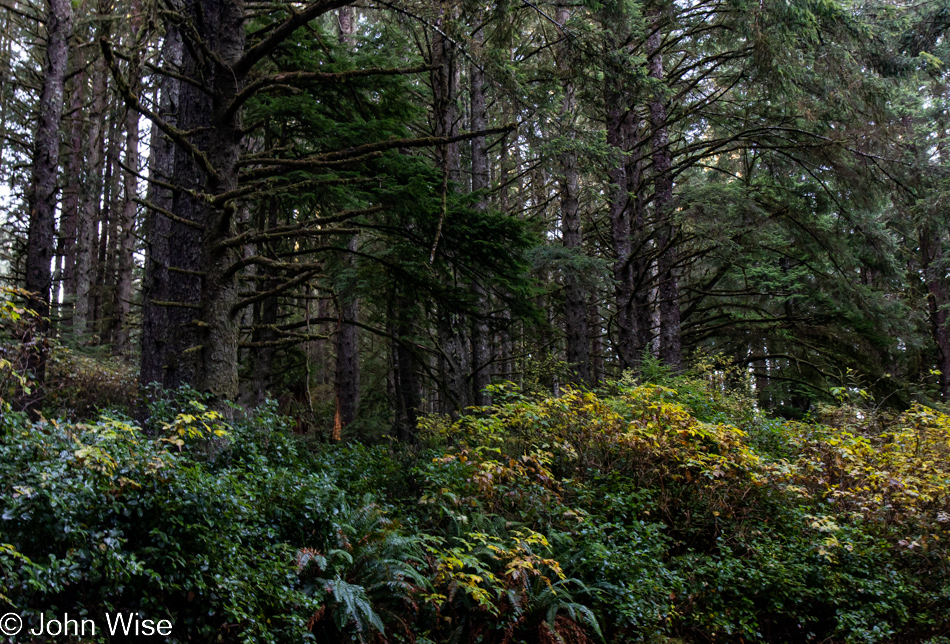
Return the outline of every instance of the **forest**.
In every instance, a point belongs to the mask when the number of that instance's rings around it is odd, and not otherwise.
[[[107,642],[577,644],[741,642],[950,643],[950,45],[949,0],[0,0],[0,642]],[[117,614],[136,628],[115,634]]]

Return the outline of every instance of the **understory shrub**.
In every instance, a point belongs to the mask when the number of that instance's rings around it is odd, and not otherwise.
[[[950,494],[950,418],[924,406],[874,419],[855,409],[824,410],[820,422],[767,419],[718,375],[661,375],[662,386],[625,379],[597,392],[566,389],[559,397],[523,393],[509,385],[494,387],[492,407],[477,409],[456,421],[431,416],[420,421],[421,446],[302,443],[272,403],[250,411],[231,409],[226,420],[193,390],[153,395],[145,431],[119,412],[104,412],[91,421],[31,421],[5,407],[0,428],[0,602],[35,626],[41,615],[91,616],[102,626],[106,612],[122,611],[173,621],[175,642],[387,642],[491,644],[586,644],[596,642],[939,642],[950,635]]]

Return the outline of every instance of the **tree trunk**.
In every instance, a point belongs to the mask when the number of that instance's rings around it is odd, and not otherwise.
[[[139,169],[139,115],[137,111],[127,107],[124,125],[126,140],[123,179],[123,197],[119,227],[119,244],[117,260],[117,280],[116,284],[112,334],[115,341],[114,352],[121,356],[128,357],[131,353],[129,316],[131,304],[134,262],[137,184],[136,174]],[[133,45],[137,44],[141,20],[140,0],[134,0],[131,4],[131,30],[130,39]],[[140,86],[140,67],[136,62],[130,66],[129,77],[132,83],[133,92],[138,93]]]
[[[676,273],[677,255],[675,230],[670,209],[673,194],[672,167],[667,126],[667,114],[666,99],[658,89],[648,103],[652,128],[653,175],[654,185],[654,207],[659,229],[657,240],[659,250],[658,265],[658,291],[660,319],[660,359],[676,371],[682,367],[678,278]],[[657,13],[652,25],[646,48],[649,76],[658,81],[664,80],[663,58],[661,51],[660,19]]]
[[[315,340],[315,349],[314,353],[315,361],[320,367],[320,373],[318,381],[321,385],[328,386],[332,382],[330,365],[331,361],[329,339],[322,339]],[[325,293],[318,301],[317,308],[317,317],[321,319],[328,319],[332,314],[332,309],[331,296]],[[333,329],[326,323],[321,323],[319,328],[322,334],[328,338]]]
[[[754,357],[757,353],[759,357],[752,361],[752,365],[754,374],[754,384],[756,392],[756,398],[761,409],[771,409],[772,407],[768,390],[769,382],[769,375],[768,364],[765,358],[768,351],[768,346],[764,337],[750,347],[750,352]]]
[[[158,301],[155,287],[148,292],[150,306],[166,308],[163,317],[155,317],[143,329],[143,351],[158,349],[162,355],[148,358],[150,370],[163,370],[163,384],[170,389],[186,383],[211,394],[217,401],[232,400],[238,395],[237,353],[239,326],[236,316],[237,290],[235,276],[229,269],[241,252],[218,243],[232,236],[237,205],[233,202],[217,205],[197,194],[219,195],[237,187],[237,164],[241,143],[240,110],[227,111],[244,80],[232,70],[244,52],[245,36],[242,3],[225,0],[200,0],[181,9],[196,30],[184,51],[181,75],[196,81],[177,83],[177,128],[190,134],[187,145],[175,145],[173,174],[176,185],[169,210],[176,218],[153,223],[167,230],[167,250],[162,247],[146,269],[160,273],[146,278],[152,287],[159,286],[166,294]],[[213,56],[197,53],[206,48]],[[164,258],[167,269],[158,264]]]
[[[139,383],[144,386],[156,382],[166,387],[171,386],[170,374],[166,374],[165,366],[170,363],[171,308],[161,303],[171,301],[170,251],[171,220],[161,212],[171,212],[173,204],[173,192],[169,189],[150,182],[146,200],[155,207],[145,210],[145,269],[142,288],[142,339]],[[175,178],[175,144],[153,124],[150,143],[149,175],[168,184]],[[157,107],[158,115],[171,126],[176,126],[181,80],[168,76],[159,78]],[[161,62],[166,68],[177,70],[182,65],[183,43],[177,26],[168,20],[162,45]]]
[[[653,284],[653,263],[649,256],[650,246],[650,237],[644,216],[645,202],[643,179],[643,168],[645,160],[645,124],[631,112],[625,121],[625,143],[627,151],[627,166],[626,171],[628,203],[628,219],[631,223],[632,242],[630,264],[630,276],[632,280],[633,296],[633,313],[635,321],[636,334],[634,364],[639,365],[646,350],[650,347],[653,340],[651,301],[651,292]]]
[[[346,6],[338,9],[338,39],[341,44],[350,48],[354,47],[355,43],[353,36],[355,29],[356,16],[354,7],[350,6]]]
[[[591,356],[591,385],[596,386],[602,383],[604,379],[603,334],[602,319],[596,297],[592,295],[588,307],[588,321],[589,329],[588,333]]]
[[[490,332],[488,322],[488,294],[482,285],[475,284],[478,310],[472,325],[472,378],[473,400],[475,405],[486,406],[491,404],[491,397],[485,390],[491,382],[491,361]],[[485,135],[473,138],[471,143],[472,191],[482,193],[475,205],[475,211],[484,212],[488,209],[488,198],[486,193],[490,184],[490,174],[488,153]],[[484,72],[476,62],[472,62],[470,69],[470,101],[471,117],[470,130],[475,132],[487,129],[488,120],[486,109],[485,84]],[[475,36],[475,42],[481,46],[483,39],[482,31],[478,31]]]
[[[48,317],[50,309],[51,263],[54,248],[55,214],[57,199],[57,173],[59,161],[60,137],[59,132],[64,102],[65,79],[67,70],[69,42],[72,31],[72,7],[69,0],[50,0],[47,21],[47,47],[44,59],[43,74],[31,180],[28,196],[29,220],[25,288],[32,294],[30,304],[40,318],[37,330],[42,335],[48,328]],[[47,354],[41,343],[30,352],[28,366],[41,388],[45,380]],[[28,398],[24,397],[21,406],[31,411],[35,409],[39,399],[35,393]]]
[[[588,294],[575,270],[569,269],[564,276],[565,288],[565,327],[567,363],[576,381],[585,384],[591,382],[587,318]],[[561,201],[560,207],[562,242],[572,255],[581,256],[584,252],[579,203],[579,185],[578,154],[572,145],[560,155],[560,173],[559,182]],[[577,109],[566,38],[558,53],[558,67],[563,79],[562,88],[564,95],[561,110],[561,119],[563,126],[569,133],[570,140],[574,140],[574,115]],[[571,17],[567,7],[559,5],[556,16],[557,22],[562,25]]]
[[[118,224],[116,213],[119,202],[118,194],[119,190],[119,132],[117,115],[113,114],[109,132],[105,168],[101,215],[98,227],[100,234],[98,245],[98,258],[95,264],[95,282],[92,290],[93,302],[91,310],[92,327],[96,335],[97,344],[102,345],[111,343],[112,318],[114,310],[114,283],[115,261],[118,250],[117,237]]]
[[[617,339],[617,353],[621,370],[635,368],[639,362],[636,349],[637,331],[634,303],[634,279],[631,260],[631,226],[625,154],[626,149],[623,101],[622,93],[611,87],[612,80],[608,79],[608,87],[605,95],[607,134],[607,144],[613,148],[614,159],[608,174],[610,185],[609,217],[611,224],[611,236],[615,258],[614,269]]]
[[[933,226],[923,226],[920,233],[920,248],[923,272],[926,281],[928,305],[932,336],[936,345],[937,369],[940,373],[938,380],[941,398],[946,399],[950,393],[950,329],[948,329],[948,316],[947,307],[950,302],[945,276],[946,272],[943,259],[942,238]]]
[[[79,217],[80,199],[82,190],[80,181],[68,182],[64,189],[64,195],[61,211],[60,235],[63,242],[63,265],[62,276],[63,288],[62,327],[71,328],[73,324],[73,308],[76,295],[76,270],[77,228]],[[70,177],[79,177],[81,173],[83,153],[82,141],[84,120],[81,115],[85,97],[86,73],[80,70],[75,79],[70,101],[70,109],[71,115],[69,141],[69,155],[66,167],[66,175]]]
[[[456,100],[458,94],[459,72],[455,57],[456,53],[453,43],[439,32],[433,35],[431,59],[436,68],[432,73],[432,81],[434,102],[435,132],[436,136],[450,137],[457,133],[456,123],[458,115]],[[441,163],[449,181],[458,184],[461,177],[461,160],[459,142],[454,142],[441,146]],[[445,25],[446,9],[443,3],[436,26],[442,29]]]
[[[217,242],[233,236],[237,204],[230,202],[217,206],[179,191],[176,195],[174,213],[200,225],[202,229],[196,244],[182,249],[186,260],[180,268],[190,271],[197,261],[199,275],[188,275],[187,286],[175,300],[190,304],[197,293],[200,316],[199,322],[179,320],[180,340],[198,360],[185,366],[185,371],[194,371],[193,381],[201,391],[209,392],[217,401],[233,400],[238,394],[238,348],[239,328],[235,308],[238,298],[236,277],[229,270],[232,263],[240,258],[240,250],[229,249]],[[227,0],[202,0],[186,8],[190,18],[202,26],[200,37],[211,46],[221,63],[203,57],[199,62],[186,53],[184,71],[186,76],[200,79],[212,90],[210,96],[190,83],[181,85],[179,117],[181,129],[199,131],[192,139],[192,143],[205,154],[214,173],[210,175],[197,164],[192,153],[179,146],[176,152],[176,170],[180,182],[183,176],[201,177],[201,183],[193,186],[213,196],[236,189],[242,135],[240,109],[229,115],[224,108],[231,104],[243,84],[230,68],[243,56],[245,45],[243,3]]]
[[[354,292],[338,293],[339,311],[339,321],[336,339],[336,408],[333,439],[340,441],[342,429],[355,421],[359,398],[359,377],[358,328],[354,322],[358,322],[359,304]],[[348,250],[354,254],[357,249],[358,237],[354,234],[348,242]],[[345,257],[345,264],[353,266],[354,256]]]
[[[462,409],[472,404],[471,384],[469,380],[471,357],[464,323],[456,313],[446,310],[440,304],[438,315],[439,340],[441,349],[440,370],[445,394],[441,410],[456,417]],[[435,33],[432,43],[432,63],[436,68],[432,74],[434,105],[434,128],[436,136],[452,136],[456,134],[458,110],[456,102],[458,93],[459,73],[454,44],[441,33]],[[461,184],[461,160],[459,143],[441,145],[439,159],[442,171],[449,185],[448,189]],[[436,26],[441,29],[446,27],[447,10],[443,2]]]
[[[252,341],[263,343],[253,353],[255,396],[255,404],[259,405],[264,403],[267,395],[267,389],[273,378],[276,347],[266,344],[278,338],[272,327],[277,326],[279,315],[279,300],[275,294],[258,303],[255,323],[259,328],[255,329]],[[276,199],[268,199],[262,205],[259,220],[259,228],[264,231],[278,227],[278,210],[279,204]],[[261,287],[264,292],[273,291],[279,284],[278,270],[271,266],[262,266],[259,270],[264,280]],[[276,260],[277,253],[273,246],[274,242],[263,242],[259,251],[261,255]]]
[[[445,392],[445,396],[441,411],[456,418],[466,408],[473,404],[472,390],[467,377],[471,370],[470,353],[461,315],[443,311],[438,321],[440,346],[442,351],[440,363]]]
[[[92,102],[87,139],[85,180],[83,184],[82,204],[77,225],[77,234],[75,268],[76,274],[76,299],[74,304],[73,333],[78,340],[85,341],[88,329],[92,293],[96,247],[96,223],[99,219],[103,184],[103,169],[105,157],[105,138],[103,129],[107,108],[107,71],[104,59],[97,56],[92,73]]]
[[[342,429],[355,421],[359,398],[359,378],[360,374],[359,355],[358,328],[354,323],[359,321],[359,302],[353,292],[337,293],[339,321],[336,336],[335,400],[336,407],[332,440],[342,440]],[[340,44],[350,48],[354,46],[355,11],[353,7],[348,6],[338,9],[338,37]],[[350,252],[341,255],[341,262],[351,270],[355,270],[355,253],[358,247],[358,237],[354,235],[349,239],[347,248]]]
[[[412,310],[409,298],[399,293],[389,309],[390,325],[393,330],[392,347],[393,377],[396,402],[395,430],[397,438],[402,442],[415,443],[418,439],[416,431],[421,402],[419,395],[419,384],[416,372],[416,358],[408,346],[412,339],[412,332],[409,320]]]

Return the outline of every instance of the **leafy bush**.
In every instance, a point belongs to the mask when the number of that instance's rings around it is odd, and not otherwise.
[[[950,627],[946,559],[948,418],[930,409],[913,408],[882,432],[878,426],[859,436],[853,423],[846,428],[768,420],[757,415],[752,404],[727,391],[713,379],[692,375],[681,378],[685,390],[673,389],[678,380],[669,376],[666,386],[642,385],[632,380],[618,382],[609,396],[570,390],[559,398],[533,397],[498,390],[494,408],[450,425],[429,421],[424,433],[435,452],[415,470],[421,488],[419,522],[459,536],[444,545],[454,552],[464,543],[459,585],[482,588],[479,598],[502,614],[504,583],[471,544],[486,516],[538,531],[552,545],[548,557],[564,574],[590,590],[583,597],[610,640],[649,639],[663,633],[685,637],[780,641],[834,638],[852,642],[884,642],[902,633],[937,634]]]
[[[769,420],[730,388],[716,368],[678,376],[657,372],[662,386],[627,378],[598,392],[567,389],[558,397],[526,393],[507,385],[492,388],[495,404],[452,422],[439,416],[421,419],[422,449],[387,445],[305,445],[271,403],[254,410],[226,409],[226,418],[191,389],[151,396],[145,431],[114,410],[86,423],[30,420],[7,409],[0,419],[0,597],[35,624],[41,611],[96,617],[117,609],[174,621],[173,642],[460,642],[468,644],[579,644],[640,641],[818,641],[841,642],[941,641],[950,630],[950,534],[950,417],[924,406],[873,418],[854,406],[820,411],[824,423]]]
[[[366,536],[360,523],[345,523],[360,511],[350,511],[341,492],[325,474],[315,473],[288,434],[256,424],[261,415],[225,427],[220,415],[194,400],[189,407],[162,424],[162,431],[152,438],[123,416],[102,416],[95,423],[73,424],[53,421],[29,424],[22,415],[6,413],[0,421],[0,524],[6,543],[0,552],[0,571],[4,578],[5,598],[34,625],[42,612],[88,616],[105,625],[105,612],[122,610],[174,621],[174,641],[293,642],[314,638],[306,624],[325,598],[308,590],[295,562],[303,544],[329,551],[342,532],[361,545]],[[386,532],[376,524],[372,535]]]

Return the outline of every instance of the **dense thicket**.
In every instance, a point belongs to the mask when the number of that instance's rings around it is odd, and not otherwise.
[[[99,625],[81,641],[107,641],[107,622],[118,612],[171,624],[170,642],[464,642],[469,644],[635,642],[945,642],[950,631],[947,557],[949,416],[918,405],[902,414],[879,414],[862,399],[820,409],[811,422],[773,420],[753,410],[753,400],[724,392],[721,366],[711,365],[674,378],[649,359],[643,365],[649,378],[666,386],[619,382],[597,394],[569,389],[558,398],[492,387],[493,405],[456,421],[430,415],[421,425],[417,450],[353,444],[313,445],[292,434],[292,419],[276,416],[273,403],[248,411],[232,409],[230,424],[207,406],[209,397],[186,388],[151,403],[142,427],[115,409],[81,423],[29,421],[25,413],[7,412],[0,421],[1,600],[33,630],[65,613]]]
[[[655,357],[675,369],[704,352],[728,356],[764,407],[798,415],[840,387],[865,389],[888,406],[942,400],[950,386],[945,258],[946,68],[942,5],[607,1],[586,3],[466,2],[361,4],[324,0],[299,7],[217,0],[185,3],[119,0],[84,4],[75,21],[66,5],[17,2],[5,8],[0,48],[9,64],[0,95],[5,200],[3,273],[9,284],[31,290],[43,319],[37,334],[89,351],[96,346],[139,366],[141,384],[191,385],[222,400],[254,403],[274,394],[307,425],[336,437],[349,425],[409,438],[419,412],[452,412],[489,401],[484,388],[495,381],[598,384]],[[31,371],[41,391],[46,340],[37,343]],[[37,408],[41,395],[17,403]]]

